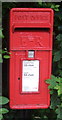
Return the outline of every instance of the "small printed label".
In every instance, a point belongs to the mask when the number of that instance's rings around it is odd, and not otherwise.
[[[38,92],[39,86],[39,60],[24,60],[22,63],[22,92]]]

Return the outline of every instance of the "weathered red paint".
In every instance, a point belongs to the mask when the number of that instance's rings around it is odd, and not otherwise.
[[[50,96],[48,88],[48,86],[45,82],[46,79],[50,78],[51,74],[52,55],[52,41],[53,23],[53,10],[49,8],[12,8],[10,12],[10,53],[11,51],[10,60],[10,74],[9,76],[10,80],[9,84],[10,90],[10,108],[15,109],[33,109],[48,108],[50,104]],[[38,92],[22,92],[22,70],[23,72],[22,64],[23,60],[39,60],[39,87]],[[28,58],[28,50],[34,50],[34,57],[32,58]]]

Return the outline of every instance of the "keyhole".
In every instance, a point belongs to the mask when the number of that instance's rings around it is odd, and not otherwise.
[[[20,80],[20,77],[18,77],[18,80]]]

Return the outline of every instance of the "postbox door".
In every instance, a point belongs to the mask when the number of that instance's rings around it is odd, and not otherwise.
[[[29,59],[31,58],[27,59],[26,57],[27,51],[12,52],[11,57],[12,61],[10,65],[12,66],[11,72],[11,74],[13,70],[14,76],[12,73],[11,77],[12,81],[11,84],[12,90],[11,97],[13,93],[13,99],[11,98],[12,99],[11,103],[10,103],[12,107],[13,107],[17,108],[18,104],[20,109],[25,108],[26,109],[33,108],[46,108],[48,107],[50,103],[49,104],[50,100],[49,101],[50,97],[49,92],[47,85],[48,86],[45,82],[45,80],[49,78],[50,77],[50,73],[51,69],[50,70],[51,64],[51,60],[50,55],[51,57],[51,52],[45,51],[41,51],[37,50],[39,51],[33,51],[36,52],[36,58],[34,59]],[[33,69],[31,73],[35,76],[34,77],[30,76],[27,76],[29,77],[22,75],[26,73],[29,74],[30,74],[30,71],[31,67]],[[27,71],[26,66],[22,65],[25,63],[25,65],[33,65],[35,66],[28,67],[29,69]],[[32,80],[31,82],[30,84],[30,80]],[[33,71],[33,70],[35,70],[35,72]],[[15,59],[15,63],[14,61]],[[38,64],[36,65],[34,64]],[[23,78],[24,77],[26,78]],[[35,79],[32,79],[33,78]],[[13,104],[13,106],[12,105]]]

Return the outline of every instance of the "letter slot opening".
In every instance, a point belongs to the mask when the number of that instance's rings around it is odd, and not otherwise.
[[[27,28],[15,27],[13,30],[13,32],[26,31],[49,31],[51,29],[49,28]]]

